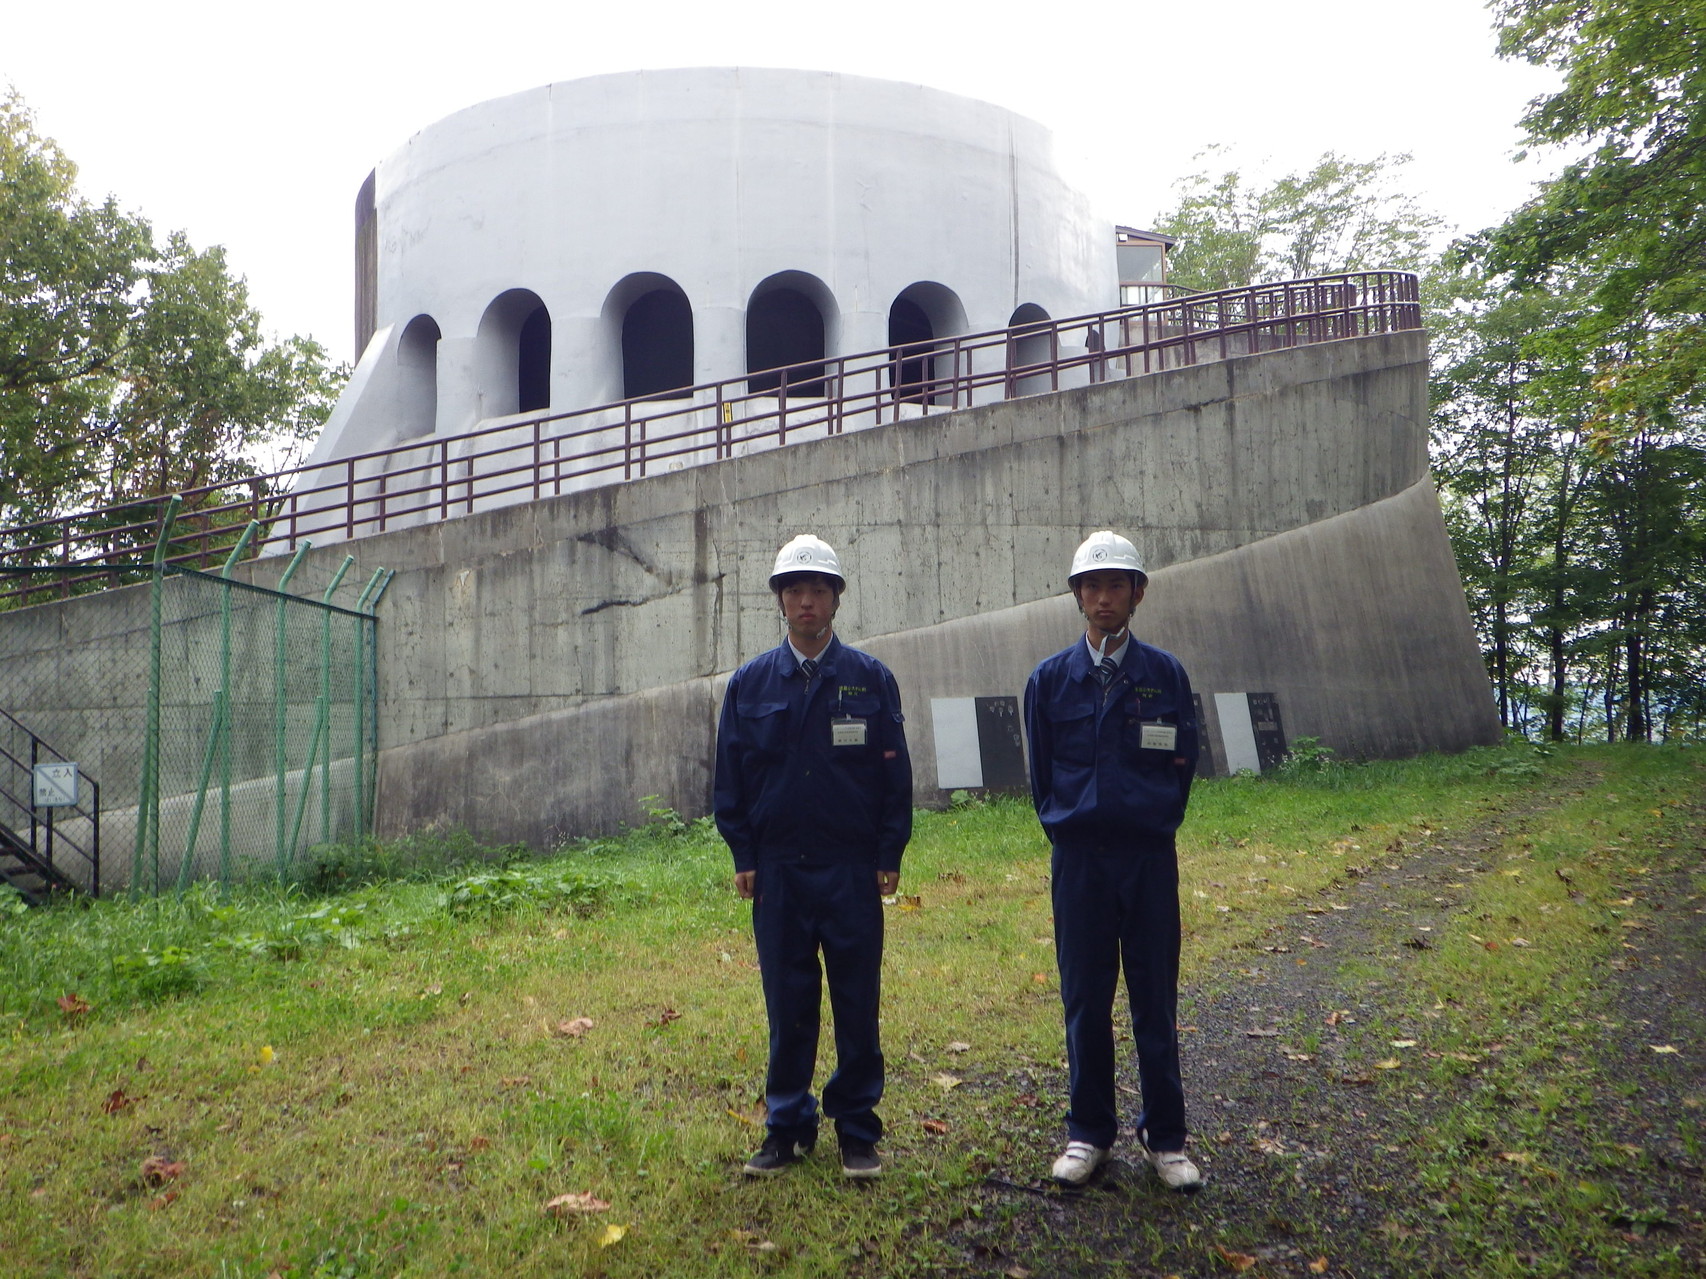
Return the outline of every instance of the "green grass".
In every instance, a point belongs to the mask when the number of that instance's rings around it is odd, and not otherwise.
[[[955,1262],[945,1232],[983,1209],[979,1189],[990,1168],[1045,1170],[1060,1133],[1062,1054],[1043,838],[1026,804],[1003,800],[920,815],[898,904],[888,912],[884,1004],[889,1174],[873,1186],[845,1186],[830,1156],[775,1182],[747,1183],[738,1164],[758,1140],[766,1036],[746,906],[732,894],[728,855],[709,825],[660,812],[630,837],[583,843],[536,862],[447,840],[438,876],[423,846],[330,851],[313,883],[0,915],[0,1234],[9,1274],[262,1277],[267,1276],[917,1274]],[[1503,1204],[1451,1151],[1520,1148],[1526,1124],[1578,1110],[1591,1098],[1591,1069],[1531,1071],[1599,1028],[1583,1011],[1584,956],[1613,954],[1640,902],[1618,907],[1642,850],[1681,819],[1671,798],[1700,791],[1701,754],[1682,750],[1546,752],[1510,747],[1398,764],[1342,765],[1317,759],[1280,780],[1237,779],[1199,785],[1182,839],[1186,981],[1225,969],[1278,918],[1435,832],[1485,821],[1507,795],[1591,760],[1618,788],[1574,797],[1504,852],[1511,873],[1482,877],[1471,918],[1444,936],[1390,1012],[1395,1024],[1425,1019],[1441,1053],[1483,1051],[1492,1036],[1509,1037],[1486,1100],[1471,1100],[1417,1147],[1432,1214],[1464,1231],[1497,1229]],[[1565,1221],[1628,1219],[1604,1180],[1507,1162],[1492,1171]],[[542,1205],[564,1192],[590,1192],[611,1207],[583,1217],[551,1217]],[[1467,935],[1509,937],[1514,915],[1530,945],[1489,951]],[[1429,1066],[1443,1088],[1460,1062],[1443,1054]],[[1618,1231],[1597,1233],[1595,1260],[1611,1260]]]

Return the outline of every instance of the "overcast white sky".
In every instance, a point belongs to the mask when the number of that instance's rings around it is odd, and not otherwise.
[[[906,80],[987,100],[1031,116],[1053,129],[1062,166],[1111,221],[1144,225],[1170,204],[1171,186],[1209,144],[1231,145],[1233,167],[1275,175],[1308,166],[1327,149],[1356,160],[1408,150],[1414,195],[1463,231],[1491,224],[1524,199],[1544,168],[1511,164],[1523,104],[1555,85],[1551,73],[1499,60],[1484,0],[1300,0],[1021,4],[864,0],[842,6],[771,0],[483,1],[376,4],[363,0],[298,0],[285,6],[182,0],[87,0],[74,4],[5,0],[0,6],[0,83],[10,82],[81,170],[80,186],[91,198],[111,193],[162,231],[183,228],[197,245],[223,244],[272,331],[313,334],[339,359],[352,359],[352,207],[367,172],[417,130],[462,107],[544,83],[630,69],[720,65],[803,67]]]

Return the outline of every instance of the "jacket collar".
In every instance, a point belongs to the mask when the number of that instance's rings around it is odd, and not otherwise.
[[[798,660],[790,643],[785,637],[773,652],[779,672],[784,677],[797,676],[800,672]],[[819,678],[825,678],[835,670],[835,659],[842,647],[839,635],[832,633],[829,643],[816,659],[819,665]]]

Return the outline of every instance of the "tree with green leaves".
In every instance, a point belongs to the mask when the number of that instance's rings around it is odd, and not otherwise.
[[[1706,137],[1706,0],[1498,0],[1501,54],[1561,70],[1564,87],[1534,103],[1522,121],[1531,145],[1591,147],[1500,226],[1480,237],[1475,246],[1491,271],[1507,273],[1514,288],[1547,287],[1558,271],[1593,270],[1597,279],[1588,331],[1617,338],[1627,355],[1607,389],[1607,407],[1632,424],[1644,402],[1681,401],[1699,410],[1706,381]],[[1642,331],[1639,344],[1626,342],[1632,323]]]
[[[1380,155],[1369,161],[1352,161],[1327,151],[1307,173],[1286,175],[1266,185],[1253,184],[1233,168],[1216,175],[1200,171],[1177,183],[1178,204],[1156,221],[1154,229],[1180,239],[1169,259],[1169,280],[1202,291],[1340,272],[1388,268],[1419,271],[1433,260],[1432,243],[1443,225],[1400,188],[1398,177],[1411,157]],[[1214,148],[1197,158],[1222,157],[1222,149]]]
[[[139,308],[136,294],[151,244],[147,224],[120,211],[111,197],[98,206],[80,197],[75,190],[76,169],[52,141],[36,134],[32,118],[15,93],[0,101],[0,453],[0,525],[47,514],[66,486],[81,485],[88,471],[81,451],[88,423],[104,409],[116,384],[114,371]]]
[[[1701,624],[1706,533],[1706,198],[1706,0],[1498,0],[1501,53],[1559,69],[1564,87],[1533,104],[1523,120],[1530,145],[1589,148],[1502,224],[1465,242],[1460,251],[1512,305],[1544,306],[1566,294],[1579,302],[1548,331],[1532,334],[1523,345],[1534,361],[1527,395],[1535,421],[1550,424],[1555,446],[1569,444],[1553,464],[1552,497],[1535,512],[1554,542],[1552,553],[1536,565],[1531,620],[1547,629],[1552,696],[1547,730],[1562,736],[1565,693],[1577,693],[1578,726],[1595,716],[1605,736],[1638,738],[1702,727],[1699,697],[1706,633]]]
[[[318,432],[346,376],[310,338],[267,341],[242,279],[231,275],[221,248],[197,251],[180,232],[158,245],[146,220],[120,211],[112,198],[95,205],[76,192],[76,167],[44,136],[15,92],[0,102],[0,450],[0,528],[239,479],[288,465]],[[32,540],[26,529],[10,539],[15,546]]]

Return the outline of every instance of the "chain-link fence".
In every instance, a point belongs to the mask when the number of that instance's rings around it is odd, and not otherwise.
[[[374,606],[387,578],[376,571],[349,608],[331,601],[358,593],[339,570],[318,599],[257,587],[218,575],[173,568],[132,566],[111,571],[134,584],[36,605],[34,599],[58,596],[50,569],[0,570],[0,588],[20,586],[27,570],[32,594],[0,614],[0,708],[52,753],[99,783],[99,889],[157,893],[209,878],[229,882],[269,877],[289,878],[314,846],[353,838],[370,831],[376,756]],[[62,809],[58,831],[81,846],[94,838],[93,818]],[[0,804],[0,844],[17,818],[16,804]],[[61,866],[85,890],[95,882],[80,866]],[[15,794],[19,779],[0,776],[0,793]],[[9,751],[0,753],[0,772],[17,770]]]

